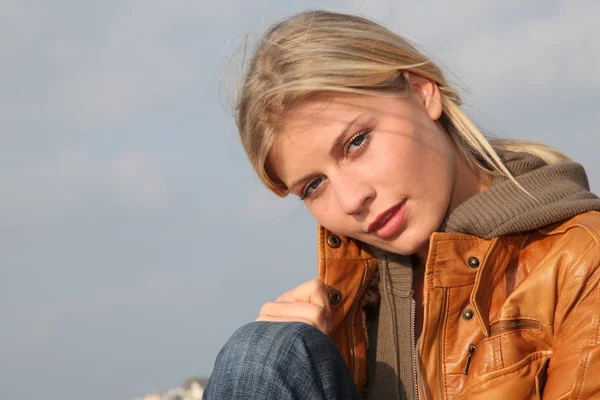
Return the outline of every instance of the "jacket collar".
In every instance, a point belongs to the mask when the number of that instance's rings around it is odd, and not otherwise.
[[[530,232],[502,236],[490,239],[454,232],[436,232],[431,235],[428,258],[425,270],[425,283],[430,282],[433,288],[447,288],[474,285],[470,298],[474,313],[483,333],[488,337],[490,324],[490,311],[493,291],[508,265],[513,262],[534,231],[547,235],[560,234],[575,226],[587,229],[586,218],[593,214],[600,219],[600,212],[591,212]],[[335,234],[319,225],[318,230],[318,278],[327,285],[340,292],[342,300],[333,308],[333,326],[339,326],[353,305],[360,291],[369,285],[377,268],[377,260],[370,248],[359,241]],[[477,259],[478,266],[474,267],[475,261],[469,262],[471,258]]]
[[[478,322],[484,334],[489,335],[489,314],[493,289],[497,280],[527,239],[528,235],[513,235],[499,238],[487,239],[465,234],[452,232],[450,233],[433,233],[430,239],[429,255],[425,271],[425,282],[431,282],[433,288],[447,288],[474,285],[470,300]],[[332,233],[320,225],[318,231],[318,278],[327,285],[341,294],[341,300],[333,309],[333,327],[340,326],[358,296],[370,283],[377,268],[377,261],[370,248],[358,241]],[[473,267],[473,260],[477,260],[477,267]]]
[[[336,290],[341,297],[337,302],[330,297],[333,316],[332,327],[340,327],[347,314],[354,305],[359,294],[364,294],[365,290],[369,286],[377,268],[377,260],[368,247],[361,242],[347,237],[335,234],[319,225],[318,230],[318,278],[332,289]]]

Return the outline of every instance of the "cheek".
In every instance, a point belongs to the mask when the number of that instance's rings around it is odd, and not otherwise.
[[[392,160],[389,166],[398,172],[394,173],[388,172],[380,187],[395,187],[397,192],[406,196],[414,201],[414,212],[418,214],[420,220],[430,220],[430,225],[434,225],[445,216],[452,195],[454,171],[454,155],[450,146],[444,137],[436,136],[427,142],[413,141],[412,145]]]
[[[452,154],[433,153],[430,157],[420,163],[421,169],[417,172],[418,176],[414,187],[417,192],[415,192],[420,220],[424,222],[423,228],[431,232],[426,232],[426,236],[438,228],[448,211],[453,192],[454,180],[454,164]]]
[[[326,196],[322,196],[322,197],[318,199],[307,205],[308,210],[318,223],[330,230],[335,231],[336,225],[340,224],[339,223],[336,217],[336,211],[328,198],[323,198]]]
[[[309,211],[318,223],[331,231],[343,235],[350,236],[352,233],[352,228],[348,217],[339,207],[333,196],[325,195],[320,198],[311,204],[306,204]]]
[[[452,179],[454,172],[454,153],[448,138],[444,134],[436,132],[429,132],[430,140],[420,144],[414,150],[413,155],[419,155],[410,159],[415,167],[413,171],[423,189],[438,191],[443,193],[449,191],[449,187],[452,186]]]
[[[432,164],[440,164],[430,156],[430,150],[414,143],[409,144],[405,143],[390,143],[378,152],[377,157],[373,157],[371,161],[370,176],[371,181],[376,185],[378,191],[386,192],[392,190],[398,194],[415,195],[426,187],[430,187],[430,182],[436,177],[432,176],[434,169]]]

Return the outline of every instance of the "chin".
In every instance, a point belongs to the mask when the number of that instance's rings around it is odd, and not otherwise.
[[[413,255],[428,245],[431,234],[436,229],[424,229],[421,225],[418,230],[408,229],[400,233],[398,237],[391,241],[377,244],[374,245],[384,250],[403,255]]]
[[[398,244],[392,243],[386,250],[396,254],[404,255],[408,256],[416,253],[424,244],[423,243],[420,247],[418,244],[406,243]]]

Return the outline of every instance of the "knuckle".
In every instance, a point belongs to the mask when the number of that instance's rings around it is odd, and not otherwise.
[[[317,291],[324,291],[326,290],[326,286],[325,285],[321,280],[317,279],[315,279],[314,282],[314,286]]]
[[[317,279],[316,279],[312,281],[311,280],[310,291],[314,297],[315,296],[316,296],[320,298],[326,298],[328,294],[327,293],[327,288],[325,284],[321,281]]]
[[[316,290],[318,284],[316,278],[305,283],[305,288],[312,292]]]

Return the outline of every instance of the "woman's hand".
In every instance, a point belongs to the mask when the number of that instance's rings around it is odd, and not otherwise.
[[[328,289],[326,285],[318,279],[315,279],[304,283],[292,290],[283,294],[274,302],[268,302],[262,306],[259,316],[255,321],[286,322],[304,322],[309,324],[327,334],[331,333],[331,311],[329,306]]]

